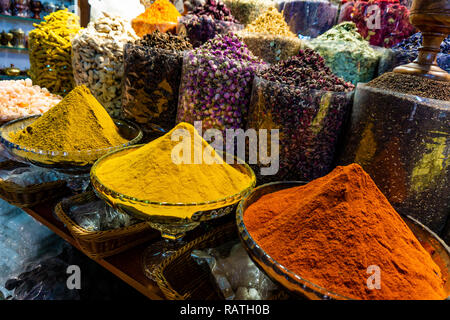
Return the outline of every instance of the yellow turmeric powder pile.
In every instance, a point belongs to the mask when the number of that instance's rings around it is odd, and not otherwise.
[[[274,7],[270,7],[259,16],[243,30],[246,32],[254,32],[268,34],[283,36],[292,37],[296,37],[296,35],[290,31],[289,27],[286,22],[282,14]]]
[[[60,102],[30,125],[18,132],[10,134],[12,142],[25,147],[37,150],[52,151],[82,151],[104,149],[124,144],[128,141],[121,137],[116,126],[111,118],[99,102],[94,97],[86,86],[82,85],[76,87]]]
[[[138,36],[142,37],[146,34],[151,33],[157,29],[162,32],[165,32],[172,28],[175,28],[177,23],[178,19],[181,15],[173,4],[168,0],[157,0],[147,8],[146,11],[141,14],[132,20],[132,26]]]
[[[237,194],[251,185],[251,178],[224,162],[211,146],[200,136],[192,125],[185,123],[181,123],[165,135],[134,151],[106,159],[96,170],[96,176],[103,185],[112,190],[134,198],[156,202],[183,203],[203,202],[218,200]],[[189,134],[185,136],[171,140],[181,131]],[[200,164],[194,164],[194,157],[200,155]],[[200,154],[193,150],[203,150],[203,160]],[[184,163],[180,163],[178,156],[185,159]]]

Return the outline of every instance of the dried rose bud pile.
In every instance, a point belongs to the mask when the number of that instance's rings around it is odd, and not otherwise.
[[[259,76],[267,80],[276,82],[283,84],[297,87],[300,90],[313,89],[337,92],[348,92],[354,90],[354,85],[346,82],[341,78],[333,74],[330,68],[326,66],[325,61],[321,56],[311,49],[307,49],[303,50],[300,50],[299,54],[270,67],[261,73]]]
[[[238,22],[232,15],[230,11],[224,3],[219,0],[207,0],[204,5],[200,6],[193,10],[192,14],[199,16],[204,15],[208,16],[217,20],[233,22],[237,23]]]
[[[177,120],[192,123],[197,120],[202,120],[204,129],[213,128],[224,130],[228,128],[242,128],[246,118],[253,79],[256,71],[266,64],[254,56],[236,35],[230,34],[225,36],[219,35],[194,51],[190,51],[185,55],[184,60]]]

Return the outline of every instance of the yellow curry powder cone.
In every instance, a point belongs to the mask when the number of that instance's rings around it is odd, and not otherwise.
[[[114,122],[107,112],[91,93],[87,86],[81,85],[72,90],[63,100],[23,130],[10,135],[12,142],[25,147],[37,150],[52,151],[82,151],[104,149],[124,144],[128,141],[121,137]]]
[[[131,24],[136,33],[139,37],[143,37],[146,34],[151,33],[158,29],[158,30],[162,32],[166,32],[170,30],[175,28],[177,23],[178,19],[181,15],[173,4],[168,0],[156,0],[144,12],[132,20]]]
[[[195,203],[219,200],[238,193],[251,185],[251,178],[224,162],[211,146],[201,137],[192,125],[185,123],[181,123],[165,135],[134,151],[105,160],[96,170],[97,179],[109,189],[137,199],[161,202],[178,203]],[[204,156],[201,164],[194,164],[194,148],[202,147]],[[174,159],[173,154],[184,156],[191,159],[190,164],[183,163],[179,164]],[[187,141],[186,137],[172,140],[172,134],[182,131],[189,133]],[[185,151],[191,150],[190,158]],[[179,146],[188,146],[182,151]],[[205,164],[206,161],[214,164]]]

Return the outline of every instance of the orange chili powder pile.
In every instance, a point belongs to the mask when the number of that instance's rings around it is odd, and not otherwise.
[[[422,300],[447,298],[440,269],[365,171],[357,163],[344,167],[338,167],[328,175],[313,181],[306,185],[287,189],[263,196],[244,212],[244,222],[254,240],[275,260],[298,275],[332,292],[354,299],[379,299],[388,300],[401,299]],[[367,268],[372,265],[380,266],[380,289],[369,289],[366,282],[373,273],[367,273]]]
[[[157,0],[149,6],[144,12],[132,20],[132,26],[136,33],[139,37],[143,37],[145,34],[153,32],[157,29],[161,31],[161,32],[165,32],[176,26],[174,23],[177,23],[178,19],[181,15],[173,4],[168,0]],[[157,26],[157,24],[161,24]]]

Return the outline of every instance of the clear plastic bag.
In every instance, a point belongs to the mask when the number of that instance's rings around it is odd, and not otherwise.
[[[351,1],[344,4],[341,8],[338,24],[344,21],[353,21],[357,26],[360,33],[371,45],[376,46],[389,48],[412,35],[416,31],[409,21],[409,12],[408,8],[398,3],[387,1],[378,0],[373,2],[361,1]]]
[[[263,183],[282,180],[296,180],[309,181],[325,175],[330,172],[333,167],[337,147],[344,124],[351,107],[353,93],[335,92],[312,90],[306,91],[301,88],[285,85],[255,77],[253,87],[247,129],[279,129],[279,170],[277,174],[270,176],[261,176],[259,170],[255,171],[259,184]]]
[[[195,121],[202,121],[204,131],[211,128],[222,130],[244,128],[247,117],[253,78],[256,72],[266,65],[239,61],[217,56],[205,55],[200,55],[193,52],[185,52],[183,59],[183,68],[180,89],[180,94],[177,117],[178,122],[182,121],[192,123]],[[228,72],[224,72],[220,67],[225,65]]]
[[[182,34],[187,36],[190,42],[194,48],[201,46],[201,45],[214,37],[219,34],[226,34],[231,31],[231,32],[235,32],[243,29],[244,25],[231,22],[217,20],[205,15],[200,16],[188,14],[179,18],[176,30],[177,30],[177,34]]]
[[[125,47],[123,92],[122,101],[122,105],[124,117],[131,119],[140,124],[143,129],[151,131],[156,127],[168,131],[174,127],[176,123],[179,89],[182,70],[183,53],[170,51],[157,48],[144,47],[129,43]]]
[[[374,181],[393,206],[399,213],[412,216],[432,229],[435,233],[440,234],[446,223],[450,209],[450,167],[447,162],[450,137],[450,101],[445,101],[423,98],[423,97],[374,88],[364,84],[359,84],[356,90],[352,114],[349,129],[342,150],[339,163],[344,165],[356,162],[361,165]]]
[[[47,169],[42,168],[34,166],[22,166],[11,170],[0,170],[0,180],[7,181],[18,185],[24,187],[36,184],[64,180],[65,175],[53,170]]]
[[[239,242],[235,241],[226,243],[219,247],[202,250],[193,250],[191,254],[192,258],[201,266],[207,265],[214,279],[219,291],[226,300],[264,300],[270,298],[278,288],[252,261],[245,250]]]
[[[119,212],[114,209],[101,200],[100,200],[89,203],[73,206],[70,210],[69,217],[81,227],[89,231],[103,231],[126,227],[139,223],[140,221],[128,215]]]
[[[290,0],[284,1],[282,0],[277,3],[278,10],[283,12],[284,17],[292,32],[304,36],[308,36],[314,38],[327,31],[335,25],[337,19],[339,6],[326,0],[321,1],[313,0],[306,1],[304,0]]]
[[[239,32],[235,33],[242,38],[244,42],[253,54],[268,63],[273,64],[286,59],[297,54],[303,46],[303,41],[297,38],[249,32]]]
[[[87,28],[79,32],[72,41],[72,62],[74,78],[77,85],[83,84],[87,86],[95,97],[105,108],[112,117],[117,118],[121,118],[121,107],[124,45],[129,41],[137,40],[138,38],[127,21],[115,16],[111,16],[103,14],[96,20],[90,23]]]

